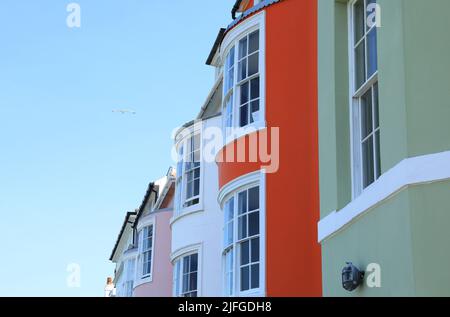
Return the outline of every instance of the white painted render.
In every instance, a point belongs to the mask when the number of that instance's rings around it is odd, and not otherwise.
[[[201,162],[201,177],[200,190],[201,196],[199,208],[190,209],[188,213],[184,214],[182,213],[172,220],[172,253],[171,257],[174,262],[180,257],[188,253],[198,250],[199,258],[198,291],[199,296],[222,296],[222,276],[221,259],[223,222],[221,210],[217,201],[218,189],[218,168],[215,162]],[[209,127],[221,127],[221,117],[217,116],[203,121],[202,131]]]
[[[403,189],[416,184],[430,183],[450,179],[450,151],[420,156],[405,159],[385,173],[376,181],[362,192],[363,193],[342,209],[338,211],[334,211],[319,222],[318,227],[318,242],[322,241],[351,224],[355,219],[379,204],[388,199]]]

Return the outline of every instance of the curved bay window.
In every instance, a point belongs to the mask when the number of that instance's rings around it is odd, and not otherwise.
[[[260,30],[258,29],[249,32],[243,36],[239,37],[229,50],[226,56],[225,61],[223,103],[223,125],[227,135],[229,135],[232,128],[242,128],[253,124],[263,120],[261,113],[261,87],[260,83],[261,77],[260,73],[261,69]]]
[[[224,246],[223,253],[224,291],[226,296],[246,295],[261,289],[260,251],[260,189],[258,185],[244,190],[239,191],[232,195],[224,204]]]
[[[196,133],[192,135],[184,142],[180,145],[178,150],[179,160],[177,165],[176,186],[176,212],[181,213],[184,208],[190,207],[199,204],[200,200],[200,174],[201,170],[200,157],[201,140],[200,133]]]
[[[179,259],[174,263],[173,276],[173,295],[176,297],[198,297],[198,253],[194,253],[189,255],[184,256]]]

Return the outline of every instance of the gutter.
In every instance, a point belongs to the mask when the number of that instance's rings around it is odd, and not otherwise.
[[[130,221],[129,218],[134,215],[135,217],[136,213],[137,212],[127,212],[125,219],[120,232],[117,238],[115,245],[113,249],[110,257],[109,260],[112,261],[115,253],[117,249],[120,242],[122,236],[128,224],[133,224],[134,222],[135,221]]]
[[[232,13],[232,19],[235,20],[236,18],[236,14],[239,9],[240,6],[242,2],[242,0],[237,0],[234,5],[232,9],[231,15]]]

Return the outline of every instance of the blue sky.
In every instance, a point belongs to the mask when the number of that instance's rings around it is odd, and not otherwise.
[[[77,0],[81,7],[81,29],[69,29],[66,24],[66,5],[73,1],[55,0],[1,0],[0,6],[0,296],[102,296],[106,277],[112,275],[114,267],[108,260],[126,211],[139,207],[149,182],[164,175],[171,164],[171,131],[197,114],[213,83],[213,69],[204,64],[219,29],[227,25],[234,0]],[[67,267],[71,262],[81,265],[81,288],[69,288],[66,283]],[[136,115],[113,113],[113,109],[134,108]]]

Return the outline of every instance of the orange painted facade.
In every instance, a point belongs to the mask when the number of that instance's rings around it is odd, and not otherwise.
[[[320,245],[317,241],[317,224],[319,220],[318,122],[317,105],[317,0],[284,0],[266,8],[266,45],[265,49],[266,89],[265,115],[268,129],[272,127],[280,127],[279,158],[279,170],[275,173],[267,174],[266,181],[266,296],[322,296],[321,255]],[[257,170],[262,166],[260,162],[219,163],[219,184],[221,188],[234,179]],[[231,147],[236,146],[236,142],[226,146],[225,152]]]
[[[240,9],[242,10],[240,11],[244,11],[250,9],[254,4],[254,0],[244,0],[242,4]]]

